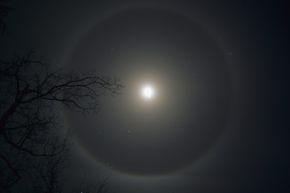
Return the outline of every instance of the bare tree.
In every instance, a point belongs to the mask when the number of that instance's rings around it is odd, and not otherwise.
[[[0,90],[1,94],[0,101],[0,167],[5,172],[5,176],[1,176],[0,182],[0,187],[8,192],[22,179],[24,173],[27,174],[27,170],[33,168],[29,162],[41,163],[37,169],[41,179],[45,182],[47,193],[60,192],[57,183],[57,174],[60,168],[64,158],[64,153],[67,147],[65,139],[59,138],[56,131],[59,125],[57,113],[55,109],[58,103],[69,109],[84,112],[96,112],[98,108],[98,98],[105,90],[115,94],[122,86],[114,79],[97,76],[93,73],[89,73],[83,74],[71,72],[67,72],[61,69],[55,70],[50,69],[50,66],[40,60],[34,60],[31,52],[23,57],[16,57],[12,62],[0,61]],[[47,163],[43,164],[43,157]],[[45,167],[46,170],[45,175],[43,173]]]
[[[62,193],[64,185],[62,177],[62,173],[65,168],[66,162],[68,158],[68,148],[61,153],[55,154],[53,156],[45,157],[33,164],[32,168],[34,168],[31,170],[32,176],[30,177],[34,178],[35,182],[34,184],[33,182],[33,191],[29,191],[32,193],[32,192],[39,193],[39,192],[44,193]],[[58,149],[53,149],[51,153],[53,153],[53,151],[58,151]],[[66,147],[70,147],[67,145],[66,143]],[[57,139],[57,137],[54,138]]]

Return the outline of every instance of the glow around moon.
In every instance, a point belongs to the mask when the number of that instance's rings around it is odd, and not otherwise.
[[[200,25],[181,15],[165,11],[150,10],[145,9],[129,10],[111,17],[96,25],[79,43],[72,54],[69,65],[74,69],[91,72],[91,70],[96,68],[97,72],[103,74],[112,74],[120,77],[125,86],[120,95],[114,100],[109,97],[101,97],[103,109],[98,116],[94,115],[85,116],[68,112],[70,124],[77,129],[75,139],[80,147],[96,161],[97,166],[101,166],[110,170],[136,176],[155,176],[171,174],[189,168],[193,164],[198,164],[215,144],[224,131],[231,99],[231,90],[227,65],[219,48]],[[212,57],[204,57],[205,53],[212,54]],[[109,55],[105,53],[108,47]],[[100,132],[95,128],[101,128]],[[87,128],[84,131],[84,124]],[[105,52],[95,52],[100,50]]]
[[[141,97],[145,100],[151,100],[155,98],[155,89],[152,85],[148,84],[149,85],[145,85],[141,88],[140,93]]]

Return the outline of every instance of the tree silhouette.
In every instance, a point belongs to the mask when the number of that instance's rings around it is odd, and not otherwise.
[[[63,69],[54,69],[42,60],[34,57],[32,52],[20,57],[16,57],[9,61],[4,61],[0,59],[0,161],[0,192],[14,192],[18,193],[22,192],[37,193],[59,193],[63,192],[62,172],[65,167],[66,160],[69,158],[68,152],[69,146],[69,134],[61,135],[59,131],[62,126],[58,114],[58,108],[61,105],[72,110],[77,110],[83,112],[96,112],[98,108],[98,98],[105,90],[111,93],[115,93],[122,87],[116,80],[104,77],[96,76],[94,72],[84,74],[80,73],[76,73],[72,71],[68,72]],[[0,0],[0,34],[4,34],[7,28],[6,21],[8,14],[11,9],[7,4],[7,0]],[[80,187],[91,191],[104,192],[105,181],[97,186],[88,186],[88,183],[81,183]]]
[[[4,174],[0,178],[0,185],[2,189],[8,192],[12,190],[14,186],[32,171],[33,175],[39,176],[37,184],[42,187],[33,187],[39,192],[43,192],[52,193],[61,192],[58,179],[58,175],[65,157],[65,153],[67,149],[67,137],[63,138],[58,133],[58,129],[61,123],[58,119],[57,110],[60,104],[69,109],[84,112],[97,112],[99,96],[105,91],[112,93],[116,93],[122,86],[114,79],[97,76],[93,73],[88,73],[84,74],[72,72],[67,72],[60,69],[56,70],[52,70],[49,65],[38,59],[34,59],[31,52],[22,57],[16,57],[12,62],[0,61],[0,91],[2,94],[0,98],[0,157],[0,165]]]

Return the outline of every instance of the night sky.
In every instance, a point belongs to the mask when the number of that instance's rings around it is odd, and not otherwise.
[[[110,176],[107,185],[108,193],[216,193],[243,193],[247,192],[266,193],[285,193],[290,191],[289,120],[289,93],[287,84],[289,65],[289,21],[290,5],[287,1],[229,0],[212,1],[208,0],[181,0],[173,2],[157,0],[116,1],[111,0],[101,1],[84,0],[64,1],[12,1],[8,4],[13,8],[7,19],[7,35],[1,37],[1,57],[7,57],[16,53],[22,53],[32,48],[52,65],[70,70],[89,72],[117,78],[124,86],[117,95],[101,94],[98,114],[84,114],[63,109],[62,121],[65,128],[73,129],[73,141],[70,161],[66,169],[65,184],[67,192],[71,192],[84,173],[89,181],[96,182],[106,176]],[[149,83],[154,89],[154,97],[148,101],[140,94],[140,89]]]

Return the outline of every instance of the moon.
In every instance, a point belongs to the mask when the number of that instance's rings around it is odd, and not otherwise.
[[[103,108],[99,115],[85,116],[68,112],[69,123],[76,129],[75,139],[82,150],[96,161],[96,164],[110,170],[130,175],[147,176],[171,175],[176,172],[185,170],[195,164],[201,163],[206,157],[226,128],[231,104],[232,91],[228,66],[221,49],[202,26],[189,18],[171,11],[142,8],[137,8],[118,13],[97,24],[78,42],[68,62],[68,66],[77,71],[90,72],[95,69],[102,74],[113,74],[120,78],[125,86],[121,95],[113,99],[107,97],[101,98]],[[95,129],[102,128],[101,132]],[[82,129],[87,125],[86,130]]]
[[[144,85],[141,89],[141,93],[140,91],[141,97],[145,100],[152,100],[155,96],[155,90],[153,86],[149,84],[148,85]]]

